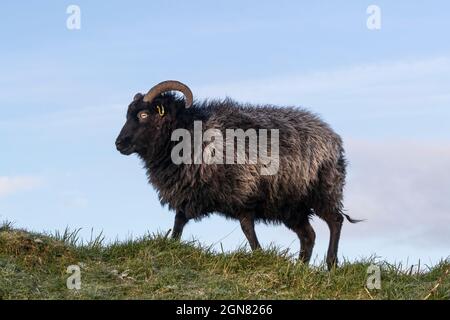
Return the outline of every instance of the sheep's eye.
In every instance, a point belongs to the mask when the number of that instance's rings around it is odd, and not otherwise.
[[[146,112],[141,112],[138,114],[138,118],[142,120],[144,120],[148,118],[149,114]]]

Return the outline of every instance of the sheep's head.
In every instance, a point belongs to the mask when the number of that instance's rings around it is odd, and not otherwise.
[[[193,102],[193,96],[191,90],[185,85],[177,81],[165,81],[155,86],[145,95],[139,93],[135,95],[133,102],[129,105],[127,115],[127,120],[116,141],[116,146],[118,151],[125,155],[130,155],[134,153],[144,152],[150,143],[149,138],[157,135],[158,130],[160,130],[162,125],[171,118],[175,117],[180,108],[180,102],[174,95],[169,93],[171,91],[180,91],[185,97],[185,107],[190,108]]]

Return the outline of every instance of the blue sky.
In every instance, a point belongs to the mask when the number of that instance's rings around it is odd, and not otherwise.
[[[412,2],[403,1],[319,1],[313,4],[305,1],[131,1],[27,1],[3,1],[0,5],[0,166],[0,220],[14,221],[18,227],[50,231],[67,227],[83,228],[82,235],[88,237],[92,228],[112,239],[168,230],[172,226],[173,214],[159,205],[155,191],[147,184],[142,165],[136,157],[123,157],[114,149],[114,141],[123,123],[127,106],[136,92],[143,92],[162,80],[179,79],[191,87],[197,99],[229,96],[241,101],[303,106],[321,115],[343,136],[350,163],[345,204],[352,216],[368,219],[364,224],[344,226],[340,254],[351,259],[377,254],[391,260],[434,262],[449,255],[450,231],[450,174],[448,168],[450,161],[450,42],[446,40],[450,31],[450,4],[445,1]],[[230,250],[245,242],[238,223],[215,217],[187,225],[184,239],[196,238],[207,245],[221,243]],[[299,245],[294,234],[282,227],[258,226],[257,231],[264,246],[273,243],[297,251]],[[329,234],[323,222],[316,219],[317,245],[315,253],[320,261],[325,252]],[[81,7],[81,30],[68,30],[66,9],[71,3]],[[381,30],[368,30],[366,9],[371,3],[381,7]]]

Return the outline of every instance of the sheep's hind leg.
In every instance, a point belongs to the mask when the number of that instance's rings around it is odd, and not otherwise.
[[[240,221],[241,227],[246,237],[249,242],[250,246],[253,251],[261,248],[261,247],[257,238],[254,225],[254,218],[246,217],[244,217],[240,219]]]
[[[175,218],[174,225],[172,233],[172,238],[175,239],[180,239],[184,228],[187,223],[189,220],[186,216],[184,212],[180,211],[177,211]]]
[[[300,249],[299,260],[306,264],[308,264],[311,258],[315,242],[316,237],[315,232],[310,223],[308,219],[307,219],[299,223],[293,224],[286,223],[286,226],[292,230],[296,233],[300,240]]]
[[[331,270],[332,268],[337,266],[338,261],[337,256],[338,252],[338,248],[343,220],[342,214],[332,212],[330,213],[326,213],[318,212],[319,217],[324,220],[327,224],[329,228],[330,232],[330,238],[327,255],[326,262],[327,262],[328,270]]]

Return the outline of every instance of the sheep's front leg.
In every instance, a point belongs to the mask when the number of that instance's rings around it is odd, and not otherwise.
[[[256,250],[261,248],[256,235],[254,225],[254,219],[251,217],[244,217],[240,219],[240,221],[241,227],[247,239],[248,240],[252,250]]]
[[[184,228],[187,223],[189,220],[186,216],[184,212],[180,211],[177,211],[175,218],[174,225],[172,233],[172,238],[175,239],[180,239]]]

